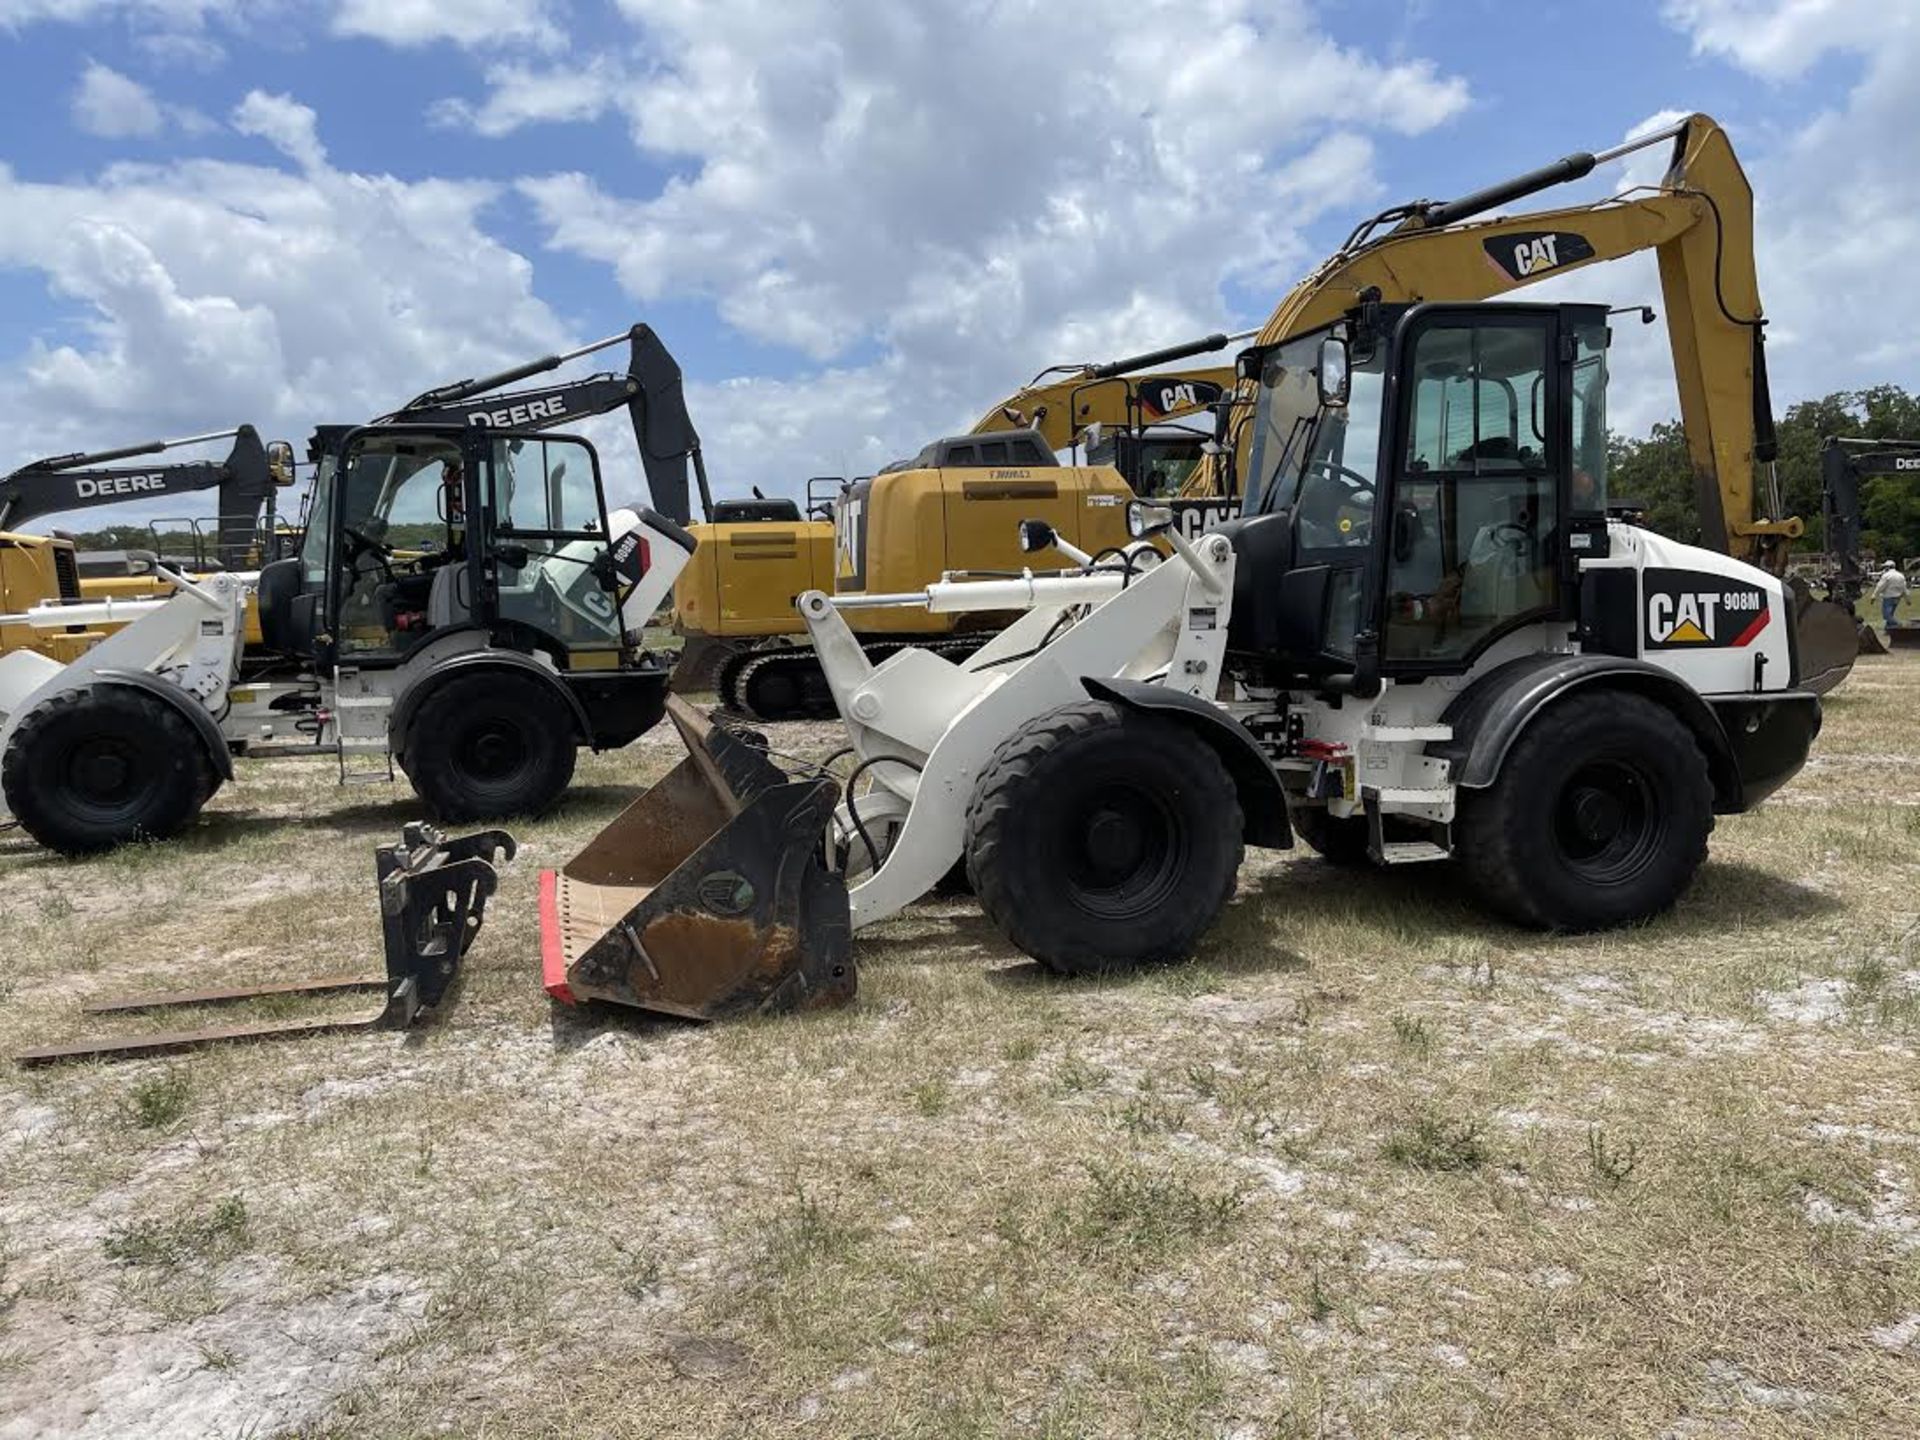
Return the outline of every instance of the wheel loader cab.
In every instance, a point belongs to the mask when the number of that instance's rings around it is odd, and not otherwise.
[[[1540,620],[1573,619],[1573,557],[1600,554],[1605,543],[1605,310],[1596,306],[1431,306],[1362,309],[1331,328],[1242,356],[1242,375],[1259,381],[1245,518],[1228,527],[1240,557],[1230,635],[1232,653],[1270,673],[1366,690],[1380,677],[1462,673],[1503,636]]]
[[[596,453],[586,441],[565,435],[383,425],[348,432],[320,472],[302,552],[285,573],[262,577],[263,603],[275,613],[271,629],[294,651],[323,662],[378,667],[400,663],[427,640],[464,627],[487,632],[492,643],[520,650],[544,649],[573,668],[617,667],[625,647],[616,571]]]

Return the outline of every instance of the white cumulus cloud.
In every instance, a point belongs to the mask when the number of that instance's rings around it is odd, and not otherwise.
[[[348,172],[329,165],[310,111],[292,99],[254,94],[240,106],[234,122],[286,150],[300,168],[185,159],[163,164],[117,164],[93,176],[57,182],[28,181],[0,165],[0,268],[34,272],[73,319],[65,333],[40,339],[0,369],[0,407],[14,419],[0,445],[0,474],[31,456],[247,421],[301,444],[314,422],[370,419],[431,385],[553,351],[575,338],[534,293],[532,265],[486,232],[486,213],[502,193],[492,184]]]
[[[1732,128],[1755,190],[1759,286],[1769,318],[1769,356],[1777,407],[1795,399],[1892,380],[1912,386],[1920,361],[1920,289],[1904,282],[1920,242],[1920,170],[1908,162],[1920,124],[1920,8],[1876,0],[1676,0],[1666,11],[1700,53],[1725,60],[1769,82],[1800,76],[1822,60],[1849,63],[1856,75],[1847,88],[1833,90],[1831,103],[1803,112],[1793,129]]]
[[[545,121],[619,113],[641,151],[671,171],[652,193],[622,193],[591,173],[565,171],[522,181],[551,247],[604,263],[638,304],[702,295],[742,334],[798,352],[820,369],[808,380],[701,389],[699,421],[730,468],[765,485],[846,454],[890,457],[973,415],[1044,365],[1172,343],[1240,318],[1226,297],[1236,286],[1274,299],[1317,255],[1302,233],[1320,215],[1353,211],[1376,198],[1375,138],[1428,131],[1465,108],[1467,84],[1424,60],[1391,60],[1329,39],[1303,0],[1140,0],[1122,24],[1090,23],[1088,7],[1003,0],[971,8],[902,6],[877,0],[620,0],[639,42],[592,65],[499,66],[479,100],[439,107],[437,117],[493,135]],[[846,414],[810,399],[831,394],[874,409],[870,427],[845,440]],[[708,406],[760,409],[747,420]]]
[[[339,0],[333,19],[335,33],[371,37],[394,45],[409,46],[447,41],[464,46],[517,43],[548,49],[564,44],[564,32],[547,0]]]
[[[152,135],[160,131],[166,121],[163,109],[144,85],[99,62],[89,62],[71,98],[74,123],[84,132],[104,138],[120,138]]]

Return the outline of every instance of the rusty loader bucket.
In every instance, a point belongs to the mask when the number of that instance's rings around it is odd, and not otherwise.
[[[822,859],[824,838],[840,789],[831,777],[789,778],[752,742],[715,724],[672,695],[666,708],[687,747],[688,758],[626,809],[560,870],[542,872],[540,899],[543,977],[548,993],[566,1003],[603,1000],[689,1018],[710,1019],[836,1005],[848,1002],[856,990],[846,889]]]

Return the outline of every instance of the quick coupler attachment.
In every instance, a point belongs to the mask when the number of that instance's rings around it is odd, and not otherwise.
[[[495,861],[511,860],[517,845],[505,831],[491,830],[449,841],[428,824],[406,824],[400,844],[377,847],[375,857],[385,956],[385,977],[328,976],[256,985],[130,996],[93,1002],[83,1008],[89,1014],[131,1013],[217,1006],[272,997],[316,996],[347,992],[384,992],[381,1008],[354,1014],[239,1023],[89,1039],[28,1051],[14,1058],[27,1067],[80,1059],[119,1059],[179,1052],[237,1040],[285,1038],[351,1030],[406,1028],[442,1002],[483,921],[485,906],[498,884]]]
[[[387,975],[387,1008],[379,1022],[386,1028],[406,1028],[420,1011],[437,1007],[483,925],[486,904],[498,887],[497,865],[511,861],[518,846],[505,830],[487,830],[451,840],[423,821],[405,824],[401,843],[377,848],[375,857]]]

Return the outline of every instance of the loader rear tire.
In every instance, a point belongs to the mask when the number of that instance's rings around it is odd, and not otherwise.
[[[447,679],[422,701],[408,725],[405,753],[397,757],[434,821],[452,823],[542,813],[556,803],[572,779],[576,760],[575,720],[563,700],[539,681],[497,671]]]
[[[980,775],[967,811],[965,851],[969,878],[987,916],[1020,949],[1053,971],[1070,974],[1097,973],[1186,958],[1232,894],[1243,853],[1243,822],[1235,785],[1214,750],[1181,726],[1098,700],[1066,705],[1030,721],[1002,743]]]
[[[190,824],[221,781],[201,735],[187,719],[164,700],[128,687],[108,684],[80,687],[51,697],[22,718],[0,760],[0,782],[9,809],[29,834],[46,847],[70,856],[97,853],[131,841],[168,839]]]
[[[1522,731],[1487,790],[1461,792],[1454,846],[1471,882],[1486,901],[1523,925],[1557,931],[1591,931],[1640,921],[1666,910],[1685,892],[1704,860],[1713,823],[1713,794],[1707,763],[1688,727],[1667,708],[1641,695],[1605,690],[1552,706]]]

